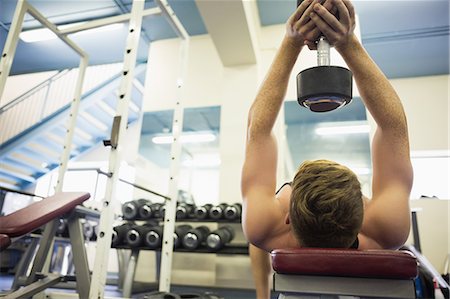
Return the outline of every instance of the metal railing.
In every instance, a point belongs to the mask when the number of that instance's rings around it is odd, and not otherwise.
[[[72,99],[78,73],[78,69],[71,69],[58,72],[47,80],[31,89],[15,99],[0,107],[0,145],[27,129],[40,122],[47,117],[61,108],[69,104]],[[83,86],[83,94],[92,89],[121,71],[122,63],[112,64],[87,67],[85,82]]]

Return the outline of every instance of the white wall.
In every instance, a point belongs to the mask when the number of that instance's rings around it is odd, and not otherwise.
[[[435,150],[446,150],[450,149],[449,136],[450,136],[449,127],[449,75],[444,75],[440,76],[433,76],[416,78],[398,79],[390,80],[402,100],[408,120],[410,143],[412,151]]]

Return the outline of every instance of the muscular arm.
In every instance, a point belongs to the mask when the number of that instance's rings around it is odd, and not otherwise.
[[[361,232],[384,248],[397,248],[405,242],[409,234],[410,224],[409,196],[412,185],[413,175],[409,152],[409,146],[407,124],[405,114],[400,99],[387,79],[370,57],[353,33],[355,15],[352,4],[347,0],[337,0],[336,5],[339,12],[340,22],[319,5],[315,5],[315,14],[311,18],[336,48],[343,58],[352,72],[364,103],[367,108],[377,123],[377,127],[372,145],[373,175],[373,198],[366,208],[363,226]]]
[[[266,299],[270,298],[270,285],[269,281],[271,273],[272,268],[269,254],[267,251],[260,249],[255,246],[250,244],[249,247],[249,253],[251,261],[252,271],[254,281],[256,290],[256,299]]]
[[[373,139],[372,148],[373,175],[372,188],[372,199],[367,208],[362,230],[363,233],[374,240],[383,248],[396,248],[402,245],[407,239],[410,228],[410,220],[409,197],[412,185],[413,175],[409,152],[409,143],[406,117],[400,100],[394,89],[354,36],[348,47],[342,48],[340,52],[352,71],[363,101],[365,105],[377,123],[377,128]]]

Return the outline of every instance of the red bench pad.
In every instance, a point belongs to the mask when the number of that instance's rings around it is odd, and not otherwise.
[[[52,220],[62,216],[70,211],[90,197],[90,193],[80,192],[61,192],[37,202],[35,202],[26,207],[16,211],[8,215],[0,217],[0,234],[5,234],[11,238],[21,236],[38,228]]]
[[[280,274],[312,275],[331,276],[360,277],[394,279],[411,279],[417,277],[417,263],[416,259],[411,253],[406,251],[384,250],[369,250],[335,249],[300,248],[294,249],[276,249],[271,252],[272,262],[272,266],[275,271]]]

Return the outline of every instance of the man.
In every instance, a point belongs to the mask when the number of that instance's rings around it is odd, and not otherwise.
[[[271,267],[268,252],[277,248],[302,247],[354,248],[363,249],[395,249],[403,245],[408,236],[410,228],[409,197],[413,179],[413,174],[409,154],[409,144],[406,118],[400,99],[386,78],[371,59],[354,35],[355,11],[349,0],[329,0],[321,5],[319,0],[305,0],[287,22],[285,36],[265,79],[249,111],[245,161],[243,166],[241,186],[243,199],[243,227],[245,235],[250,243],[250,254],[258,298],[268,298],[270,294],[268,284]],[[293,67],[301,50],[306,46],[313,50],[320,34],[324,35],[332,46],[339,52],[352,72],[364,104],[376,122],[377,126],[372,145],[373,174],[372,183],[372,200],[363,199],[360,186],[355,174],[346,167],[328,160],[310,161],[303,163],[290,184],[285,184],[276,194],[277,145],[272,130],[285,96]]]

